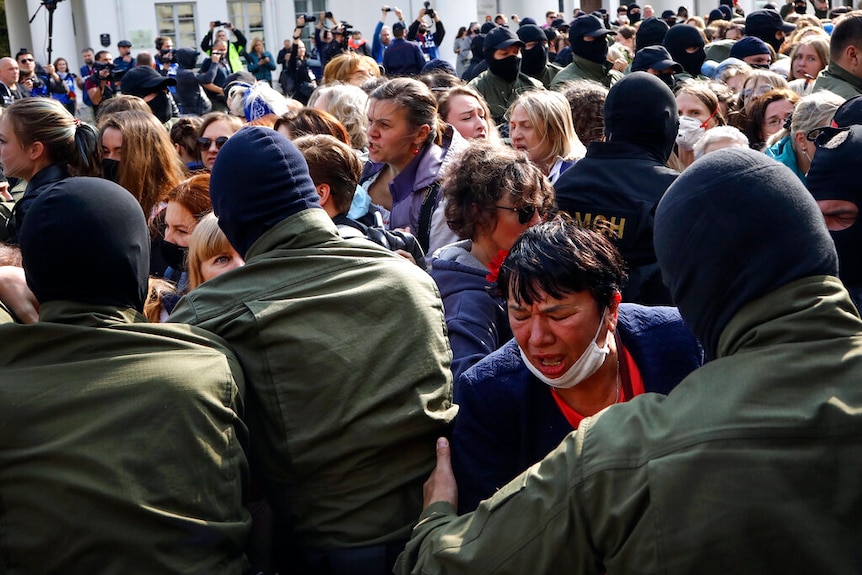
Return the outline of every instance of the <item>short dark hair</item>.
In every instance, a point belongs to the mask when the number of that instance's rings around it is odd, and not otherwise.
[[[579,138],[584,145],[602,140],[604,136],[604,105],[609,90],[594,80],[580,79],[566,82],[557,88],[566,98],[570,107],[574,129]]]
[[[504,298],[511,299],[531,305],[538,300],[541,292],[558,299],[575,292],[588,290],[601,309],[613,302],[613,294],[621,291],[627,277],[623,260],[618,251],[609,238],[597,231],[580,226],[564,213],[549,221],[541,223],[526,230],[514,244],[500,270],[497,286]]]
[[[848,45],[862,45],[862,11],[853,11],[841,17],[839,21],[835,24],[830,40],[830,58],[833,60],[838,60]]]
[[[358,158],[355,151],[347,144],[330,135],[320,134],[302,136],[293,141],[296,146],[303,155],[308,166],[309,174],[315,186],[329,184],[331,196],[338,213],[346,213],[350,208],[356,188],[362,173],[362,163]]]

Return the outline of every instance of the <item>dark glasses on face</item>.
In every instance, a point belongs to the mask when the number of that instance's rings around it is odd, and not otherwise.
[[[495,208],[517,213],[519,223],[526,224],[532,220],[537,210],[536,206],[530,205],[526,205],[520,208],[514,208],[516,207],[494,205]]]
[[[202,137],[197,140],[198,147],[200,151],[208,151],[213,143],[213,139]],[[220,150],[229,138],[226,136],[221,136],[214,140],[217,150]]]

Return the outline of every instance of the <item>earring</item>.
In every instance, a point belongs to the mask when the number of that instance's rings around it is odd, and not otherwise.
[[[418,155],[419,151],[418,147],[414,147],[414,149],[412,150],[413,156]]]

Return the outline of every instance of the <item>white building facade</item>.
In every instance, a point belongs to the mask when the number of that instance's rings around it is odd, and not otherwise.
[[[347,0],[62,0],[56,3],[36,0],[6,0],[6,14],[12,55],[22,47],[30,47],[39,62],[46,62],[49,39],[49,11],[45,6],[56,5],[53,13],[52,58],[65,57],[75,70],[82,64],[80,55],[83,48],[106,49],[117,55],[116,44],[123,39],[133,43],[133,54],[143,51],[155,52],[154,39],[159,36],[171,36],[176,47],[198,47],[211,21],[229,21],[244,32],[250,41],[255,37],[263,38],[268,50],[276,54],[285,39],[292,36],[296,15],[331,11],[336,19],[350,22],[370,43],[384,1],[401,9],[407,22],[413,21],[423,7],[424,0]],[[581,6],[581,1],[571,0],[431,0],[431,7],[437,11],[446,27],[446,36],[441,45],[441,56],[454,63],[453,42],[459,28],[473,21],[482,22],[498,13],[531,16],[542,25],[546,10],[561,10],[569,20],[574,6]],[[666,0],[655,2],[641,0],[640,5],[650,3],[659,15],[664,8],[676,10],[679,5],[687,5],[693,13],[707,12],[718,4],[718,0]],[[619,0],[605,0],[601,5],[613,12],[619,4]],[[396,18],[391,11],[385,21],[390,25]]]

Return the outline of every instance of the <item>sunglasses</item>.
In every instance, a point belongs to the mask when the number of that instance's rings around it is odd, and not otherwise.
[[[34,62],[34,58],[22,58],[21,57],[20,62]]]
[[[519,224],[527,224],[532,220],[538,209],[532,205],[526,205],[520,208],[514,208],[516,207],[494,205],[495,209],[500,209],[517,213]]]
[[[197,144],[200,151],[208,151],[214,141],[216,146],[216,150],[220,150],[229,138],[226,136],[222,136],[213,140],[209,138],[202,137],[197,139]]]

